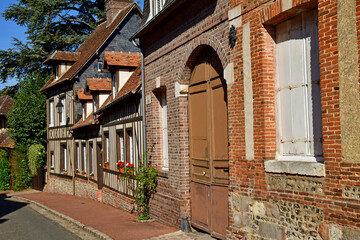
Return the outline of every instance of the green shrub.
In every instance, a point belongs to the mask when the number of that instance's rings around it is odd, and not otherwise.
[[[30,187],[31,183],[31,174],[29,168],[27,157],[23,147],[16,147],[16,148],[11,154],[11,159],[12,159],[11,163],[12,171],[11,173],[13,190],[18,191],[26,189]]]
[[[28,152],[29,164],[29,168],[32,175],[32,176],[36,176],[37,174],[37,169],[44,166],[46,162],[45,158],[46,154],[44,146],[43,146],[40,144],[34,144],[30,146]]]
[[[134,176],[135,180],[136,179],[138,184],[136,190],[135,201],[137,205],[140,216],[139,216],[138,220],[145,220],[150,219],[149,210],[150,199],[153,193],[155,193],[157,184],[157,172],[158,172],[156,168],[152,166],[140,166],[137,173]]]
[[[10,168],[9,159],[9,155],[5,150],[1,149],[0,150],[0,190],[9,190],[10,186]]]

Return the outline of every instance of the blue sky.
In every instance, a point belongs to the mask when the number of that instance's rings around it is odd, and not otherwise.
[[[15,4],[18,2],[15,0],[0,0],[0,14],[1,12],[0,21],[0,28],[2,32],[1,31],[0,40],[0,50],[6,50],[12,47],[13,38],[17,38],[25,43],[26,39],[25,33],[26,29],[25,27],[18,26],[15,22],[11,21],[7,21],[3,18],[2,14],[11,4]],[[0,89],[16,84],[16,80],[14,79],[10,79],[12,80],[8,80],[8,82],[4,84],[0,83]],[[139,1],[138,1],[141,8],[143,8],[143,0]]]

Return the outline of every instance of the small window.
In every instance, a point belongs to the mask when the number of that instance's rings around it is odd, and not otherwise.
[[[109,153],[110,155],[109,150],[109,134],[107,133],[104,134],[105,139],[104,144],[105,142],[105,147],[104,158],[105,162],[109,162]]]
[[[55,80],[58,80],[59,78],[59,66],[56,66],[55,69]]]
[[[114,73],[112,73],[112,94],[113,100],[116,96],[117,92],[117,85],[116,72]]]
[[[85,121],[86,117],[86,103],[83,103],[82,106],[82,121]]]
[[[60,147],[60,171],[62,172],[66,172],[67,170],[67,149],[66,144],[61,144]]]
[[[54,152],[50,152],[50,157],[51,169],[54,169],[55,163],[55,159]]]
[[[87,160],[86,147],[85,142],[82,146],[83,151],[82,152],[83,156],[82,154],[83,167],[82,169],[86,174],[87,170]]]
[[[53,127],[54,125],[54,102],[55,101],[51,100],[49,102],[49,111],[48,115],[49,119],[49,127]]]
[[[93,160],[93,146],[92,142],[89,142],[89,150],[88,148],[89,152],[88,150],[89,158],[89,170],[90,176],[92,172],[93,173],[94,166],[92,165],[94,165]]]
[[[167,104],[166,93],[167,92],[163,91],[160,97],[161,118],[162,131],[163,149],[163,167],[165,168],[169,168],[168,149],[168,131],[167,112]]]
[[[133,147],[133,131],[131,129],[127,129],[126,132],[126,162],[127,160],[130,164],[134,164]]]
[[[102,72],[102,63],[103,65],[102,61],[98,61],[98,72]]]
[[[65,96],[60,98],[60,102],[62,103],[63,107],[63,109],[61,113],[59,113],[59,122],[61,126],[64,126],[66,123],[66,103],[65,99],[66,100]]]

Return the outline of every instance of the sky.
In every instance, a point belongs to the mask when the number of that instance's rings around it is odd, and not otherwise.
[[[0,50],[6,50],[12,47],[13,38],[17,38],[22,41],[24,42],[26,41],[26,37],[25,33],[26,29],[25,27],[18,26],[15,22],[11,21],[6,21],[2,15],[5,10],[12,4],[16,4],[18,0],[0,0],[0,14],[1,12],[0,21],[0,28],[2,32],[1,31],[0,40]],[[0,83],[0,90],[6,87],[7,86],[11,86],[16,84],[16,80],[15,79],[11,79],[4,83]],[[137,1],[139,4],[142,9],[143,7],[143,0]]]

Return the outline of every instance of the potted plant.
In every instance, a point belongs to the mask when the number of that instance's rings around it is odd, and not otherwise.
[[[67,175],[67,170],[65,169],[63,169],[62,174]]]
[[[94,173],[92,171],[90,174],[90,179],[94,179]]]
[[[109,162],[107,160],[104,164],[104,168],[107,169],[109,169]]]
[[[86,172],[84,171],[82,171],[82,174],[85,178],[86,176]]]
[[[77,168],[74,170],[75,174],[80,174],[80,172],[78,168]]]
[[[117,164],[117,168],[120,173],[124,173],[124,162],[122,161],[118,161]]]

